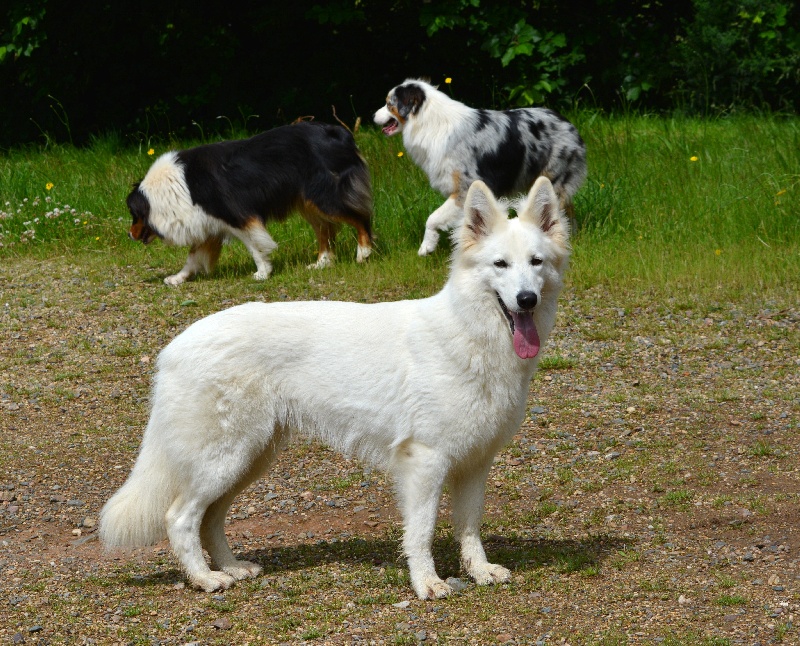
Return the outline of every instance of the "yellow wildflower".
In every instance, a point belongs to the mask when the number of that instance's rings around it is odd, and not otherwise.
[[[447,77],[445,80],[445,84],[451,84],[452,82],[452,81],[451,77]]]
[[[55,185],[51,182],[48,182],[45,187],[46,189],[46,190],[50,191],[54,186]]]
[[[696,156],[692,156],[691,158],[690,156],[690,161],[694,162],[698,161],[698,157]]]
[[[154,155],[155,152],[153,148],[150,148],[147,152],[148,155],[150,156]]]
[[[397,156],[398,158],[403,157],[404,153],[401,151],[397,153]]]
[[[718,256],[721,255],[722,251],[721,249],[716,249],[714,254]]]

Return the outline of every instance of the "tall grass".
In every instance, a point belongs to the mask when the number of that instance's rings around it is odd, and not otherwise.
[[[588,112],[572,115],[588,146],[590,177],[575,201],[579,227],[574,238],[574,260],[570,279],[579,290],[597,284],[638,293],[717,289],[756,291],[769,288],[792,288],[800,274],[800,119],[771,116],[707,120],[630,116],[610,117]],[[162,249],[159,242],[145,249],[127,239],[128,216],[124,200],[132,182],[142,177],[155,157],[169,148],[158,144],[131,146],[114,136],[96,139],[87,149],[68,146],[16,149],[0,154],[0,256],[45,259],[55,253],[109,252],[112,261],[128,264],[148,262],[163,266],[164,274],[175,271],[184,260],[185,250]],[[401,138],[387,139],[374,129],[357,132],[357,141],[371,169],[374,190],[377,249],[368,269],[354,269],[355,235],[347,227],[340,233],[338,249],[343,280],[356,275],[389,289],[392,283],[426,291],[444,276],[448,246],[446,239],[432,259],[416,258],[426,218],[444,199],[429,187],[426,177],[403,152]],[[280,247],[273,255],[276,272],[299,284],[309,281],[305,265],[314,260],[316,243],[310,227],[298,217],[269,227]],[[251,262],[241,245],[231,245],[225,252],[218,272],[251,273]]]

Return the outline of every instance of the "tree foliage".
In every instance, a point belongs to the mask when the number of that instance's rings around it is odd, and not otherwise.
[[[52,0],[8,0],[0,11],[0,82],[5,100],[0,103],[0,145],[71,138],[77,143],[110,129],[138,139],[210,134],[213,130],[228,135],[269,127],[309,115],[330,122],[335,105],[338,117],[352,124],[358,116],[367,119],[380,105],[388,89],[408,77],[421,76],[438,83],[451,76],[450,92],[460,100],[487,108],[543,104],[562,109],[579,104],[609,110],[632,106],[648,110],[714,112],[753,108],[796,111],[800,102],[800,11],[797,0],[577,0],[516,0],[499,4],[480,0],[445,0],[421,3],[409,0],[300,0],[290,3],[245,3],[200,5],[183,0],[168,3],[152,0],[73,4]]]

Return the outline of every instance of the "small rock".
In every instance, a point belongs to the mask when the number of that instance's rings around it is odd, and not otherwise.
[[[12,643],[15,644],[23,644],[25,640],[24,641],[24,636],[22,635],[23,634],[18,632],[13,635],[12,639]]]
[[[232,624],[230,620],[226,617],[221,617],[213,622],[212,625],[215,628],[221,630],[228,630],[232,628]]]
[[[691,603],[691,600],[683,595],[684,594],[681,594],[678,599],[679,606],[680,605],[687,605]]]
[[[619,458],[622,454],[618,452],[611,452],[606,454],[605,454],[604,458],[607,460],[613,460]]]
[[[450,577],[446,579],[445,583],[451,587],[454,592],[460,592],[464,590],[468,587],[467,583],[462,580],[454,577]]]
[[[780,583],[780,579],[778,575],[774,574],[768,578],[768,584],[771,586],[775,586],[779,584]]]
[[[31,627],[28,630],[29,633],[37,633],[43,630],[42,626],[40,625],[35,625]]]
[[[497,641],[501,643],[505,643],[509,642],[513,640],[513,636],[511,634],[507,633],[501,633],[496,636]]]
[[[425,630],[422,630],[415,633],[415,638],[419,641],[421,642],[426,640],[427,638],[427,634]]]
[[[86,528],[93,528],[96,524],[96,519],[92,517],[86,516],[82,521],[82,526]]]
[[[410,606],[411,602],[407,600],[392,604],[392,606],[396,608],[403,609],[407,608]]]
[[[755,559],[754,554],[753,556],[752,552],[748,552],[743,556],[743,560],[747,562],[753,562]]]

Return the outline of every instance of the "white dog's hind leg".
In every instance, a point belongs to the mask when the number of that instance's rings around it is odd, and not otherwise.
[[[455,534],[461,545],[461,560],[463,569],[480,585],[509,582],[512,574],[505,567],[488,562],[480,537],[480,527],[483,514],[485,485],[491,462],[483,467],[462,475],[453,481],[451,494],[453,509],[452,513]]]
[[[224,523],[226,514],[234,498],[243,487],[238,487],[211,505],[206,512],[202,522],[200,534],[202,546],[206,549],[209,554],[213,567],[224,572],[237,580],[258,576],[262,570],[261,566],[256,563],[237,559],[231,550],[224,531]]]
[[[203,518],[200,530],[201,543],[211,558],[212,566],[228,574],[238,580],[255,577],[261,573],[262,567],[256,563],[237,559],[231,550],[224,531],[225,518],[232,501],[243,489],[260,476],[274,459],[283,440],[282,431],[276,430],[273,439],[261,455],[253,461],[249,468],[239,480],[225,493],[208,507]],[[247,461],[247,451],[243,451],[241,461]]]
[[[241,240],[248,250],[256,263],[257,270],[253,275],[254,279],[259,280],[265,280],[271,275],[272,267],[269,257],[272,252],[277,248],[277,244],[267,231],[262,222],[258,219],[254,219],[249,222],[247,226],[241,229],[230,229],[231,233],[236,237]]]
[[[184,496],[180,496],[169,509],[166,515],[167,531],[172,549],[193,585],[209,592],[230,587],[235,581],[234,577],[222,571],[211,571],[203,556],[200,538],[200,531],[201,521],[208,505],[199,498],[193,495],[187,500]]]
[[[454,198],[452,196],[446,200],[444,204],[434,211],[427,220],[424,238],[418,252],[419,256],[425,256],[433,252],[437,248],[439,237],[439,232],[448,230],[458,225],[463,217],[463,208],[459,206]]]
[[[441,499],[444,475],[448,467],[430,447],[408,440],[396,448],[391,467],[395,480],[404,526],[403,549],[407,558],[412,586],[420,599],[442,598],[452,593],[452,588],[437,576],[431,550],[439,503]]]

